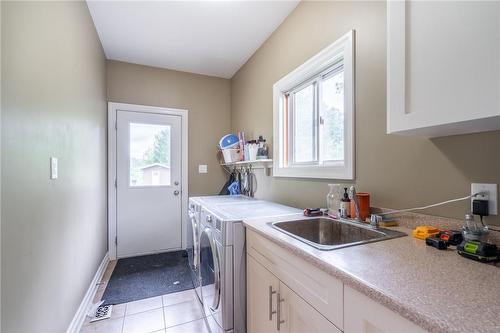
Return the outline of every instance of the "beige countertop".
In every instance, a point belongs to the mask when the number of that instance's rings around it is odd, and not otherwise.
[[[283,248],[315,265],[332,276],[413,322],[430,332],[500,332],[500,265],[483,264],[461,257],[452,249],[441,251],[426,245],[424,241],[416,239],[410,236],[329,251],[318,250],[271,227],[268,223],[283,220],[304,219],[300,214],[292,218],[266,218],[243,221],[246,227],[260,234]],[[411,235],[411,230],[407,227],[396,227],[395,229]]]

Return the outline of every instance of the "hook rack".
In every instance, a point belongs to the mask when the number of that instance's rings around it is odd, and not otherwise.
[[[257,169],[261,169],[261,168],[265,169],[266,176],[269,176],[273,165],[273,160],[271,159],[261,159],[263,160],[247,161],[241,161],[230,163],[221,163],[221,166],[228,168],[231,170],[235,169],[239,167],[242,169],[248,166],[249,167],[254,170]]]

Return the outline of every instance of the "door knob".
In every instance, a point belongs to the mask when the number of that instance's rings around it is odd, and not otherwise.
[[[180,191],[179,193],[179,190],[175,190],[173,193],[175,194],[173,195],[177,195],[175,196],[179,195]]]

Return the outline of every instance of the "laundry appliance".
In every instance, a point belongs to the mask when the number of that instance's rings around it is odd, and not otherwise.
[[[261,200],[240,200],[236,202],[220,202],[201,206],[199,230],[199,265],[201,300],[206,316],[211,316],[223,331],[242,333],[246,332],[246,263],[245,240],[245,229],[242,221],[249,218],[281,216],[302,214],[302,210]]]

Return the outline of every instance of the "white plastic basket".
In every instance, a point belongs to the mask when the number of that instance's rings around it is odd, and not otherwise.
[[[225,148],[227,149],[222,149],[222,151],[225,163],[233,163],[239,161],[240,159],[239,149],[235,148]]]

